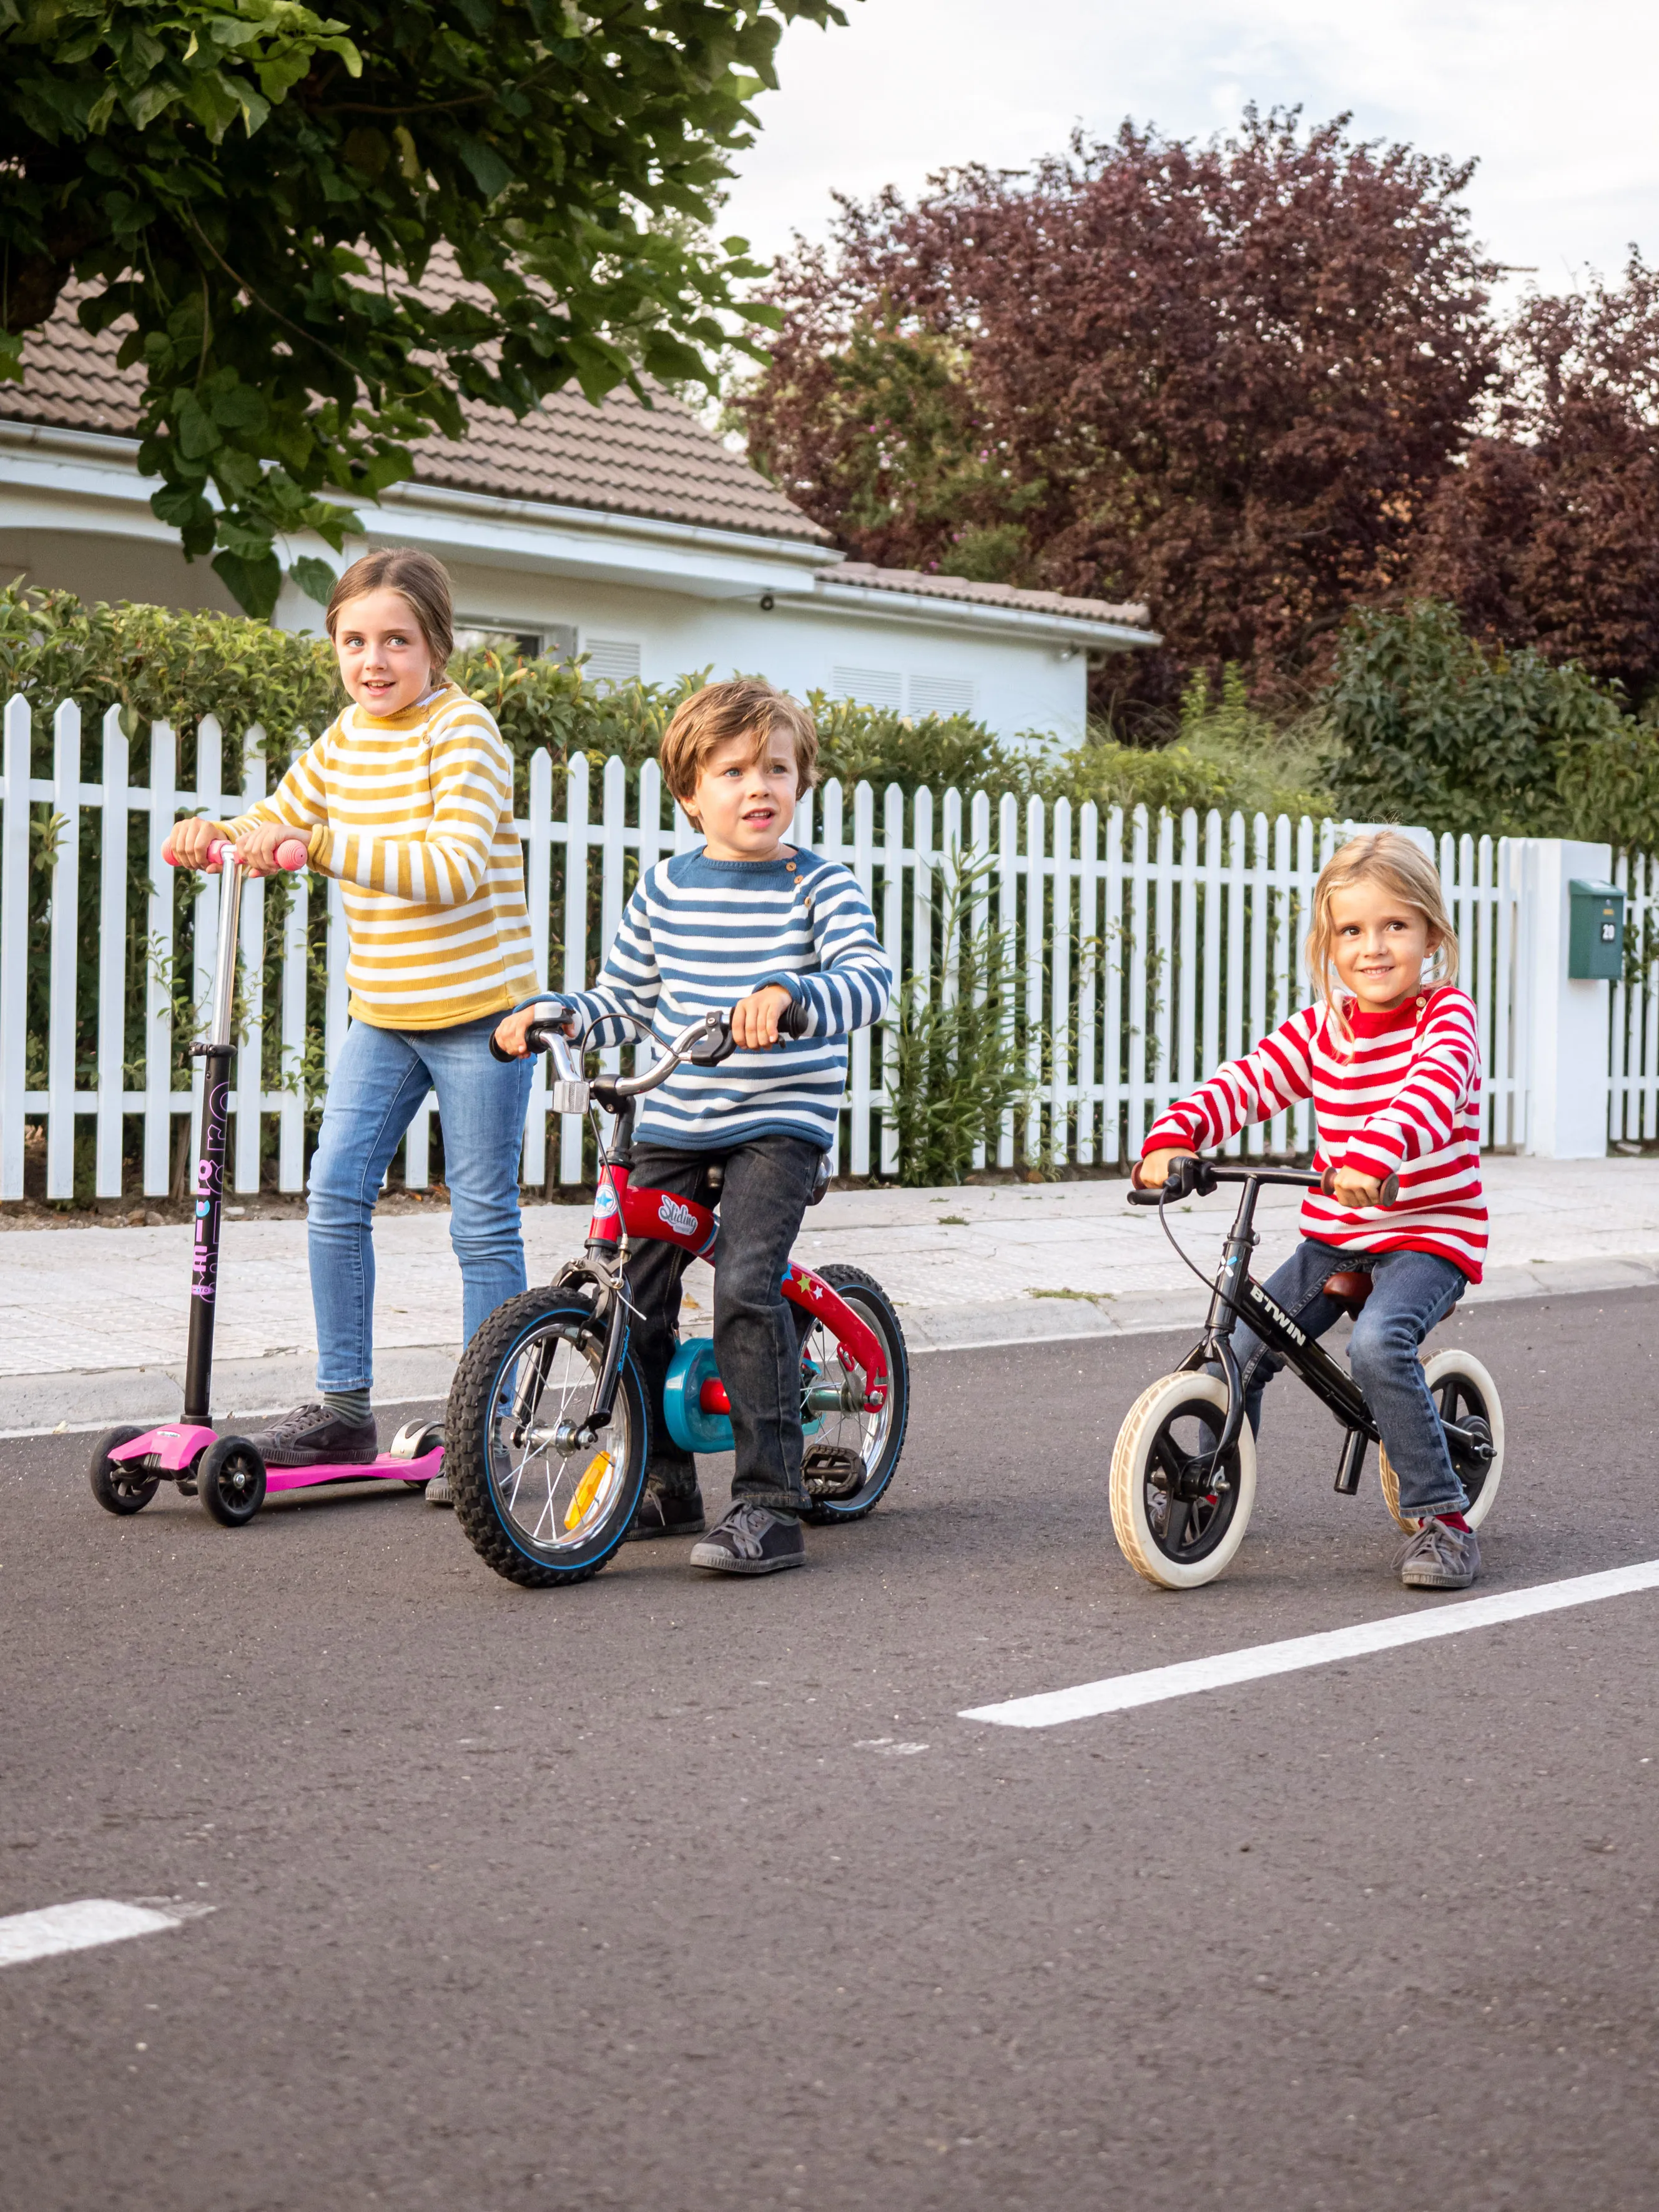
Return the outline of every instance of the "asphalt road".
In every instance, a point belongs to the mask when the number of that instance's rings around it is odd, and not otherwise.
[[[910,1443],[890,1500],[862,1528],[812,1533],[808,1571],[738,1585],[691,1576],[682,1545],[629,1547],[591,1585],[540,1595],[496,1580],[444,1515],[400,1494],[272,1505],[245,1532],[223,1532],[169,1490],[135,1521],[100,1513],[81,1475],[86,1438],[0,1445],[0,1600],[5,1686],[0,1915],[88,1897],[177,1896],[215,1909],[175,1931],[0,1972],[0,2196],[19,2212],[310,2212],[310,2208],[823,2208],[1401,2212],[1643,2207],[1656,2200],[1656,1597],[1632,1596],[1029,1735],[961,1721],[960,1708],[1447,1601],[1402,1592],[1373,1472],[1356,1501],[1332,1494],[1335,1427],[1292,1381],[1275,1386],[1252,1537],[1227,1579],[1188,1595],[1146,1589],[1112,1547],[1103,1473],[1123,1410],[1184,1345],[1149,1337],[920,1360]],[[1510,1437],[1504,1498],[1485,1535],[1491,1591],[1659,1556],[1653,1293],[1480,1308],[1449,1326],[1500,1377]]]

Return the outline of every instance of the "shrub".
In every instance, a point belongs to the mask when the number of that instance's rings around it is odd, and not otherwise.
[[[1553,665],[1534,649],[1487,651],[1464,633],[1455,610],[1442,602],[1417,601],[1398,610],[1356,612],[1342,637],[1328,696],[1332,727],[1342,750],[1329,766],[1343,809],[1357,817],[1420,823],[1440,833],[1580,836],[1651,850],[1659,848],[1659,732],[1628,714],[1619,686],[1597,683],[1572,664]]]

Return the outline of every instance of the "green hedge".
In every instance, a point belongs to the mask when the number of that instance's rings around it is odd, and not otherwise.
[[[65,697],[79,701],[94,744],[96,720],[112,704],[123,708],[137,775],[146,773],[144,726],[164,718],[180,733],[182,775],[200,716],[212,712],[228,735],[260,725],[273,761],[285,759],[297,730],[320,731],[343,703],[327,641],[286,633],[240,617],[179,612],[143,605],[87,605],[68,592],[28,592],[15,586],[0,592],[0,696],[20,692],[46,713]],[[809,697],[820,729],[822,773],[852,786],[948,788],[1149,807],[1322,811],[1328,797],[1306,772],[1307,749],[1249,711],[1231,674],[1214,702],[1200,684],[1188,695],[1176,742],[1159,750],[1122,745],[1097,732],[1070,749],[1036,740],[1006,744],[968,715],[908,718],[814,692]],[[704,669],[665,684],[594,686],[579,667],[481,647],[455,655],[451,674],[493,712],[520,768],[520,802],[531,755],[545,747],[557,767],[583,751],[596,769],[615,753],[634,768],[653,755],[674,707],[711,675]]]

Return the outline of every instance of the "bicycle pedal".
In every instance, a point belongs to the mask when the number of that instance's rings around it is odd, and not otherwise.
[[[867,1479],[867,1469],[860,1455],[843,1447],[818,1444],[810,1447],[803,1460],[803,1480],[809,1496],[830,1502],[854,1497]]]

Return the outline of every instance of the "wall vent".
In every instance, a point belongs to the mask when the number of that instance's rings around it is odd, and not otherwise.
[[[908,683],[908,711],[912,716],[973,714],[975,704],[975,685],[973,678],[930,675],[911,675]]]
[[[640,681],[641,671],[641,647],[637,641],[611,640],[589,635],[583,639],[583,650],[587,657],[585,675],[589,683],[623,685]]]
[[[838,665],[831,670],[831,690],[836,696],[873,708],[900,713],[903,712],[903,682],[901,672]]]

